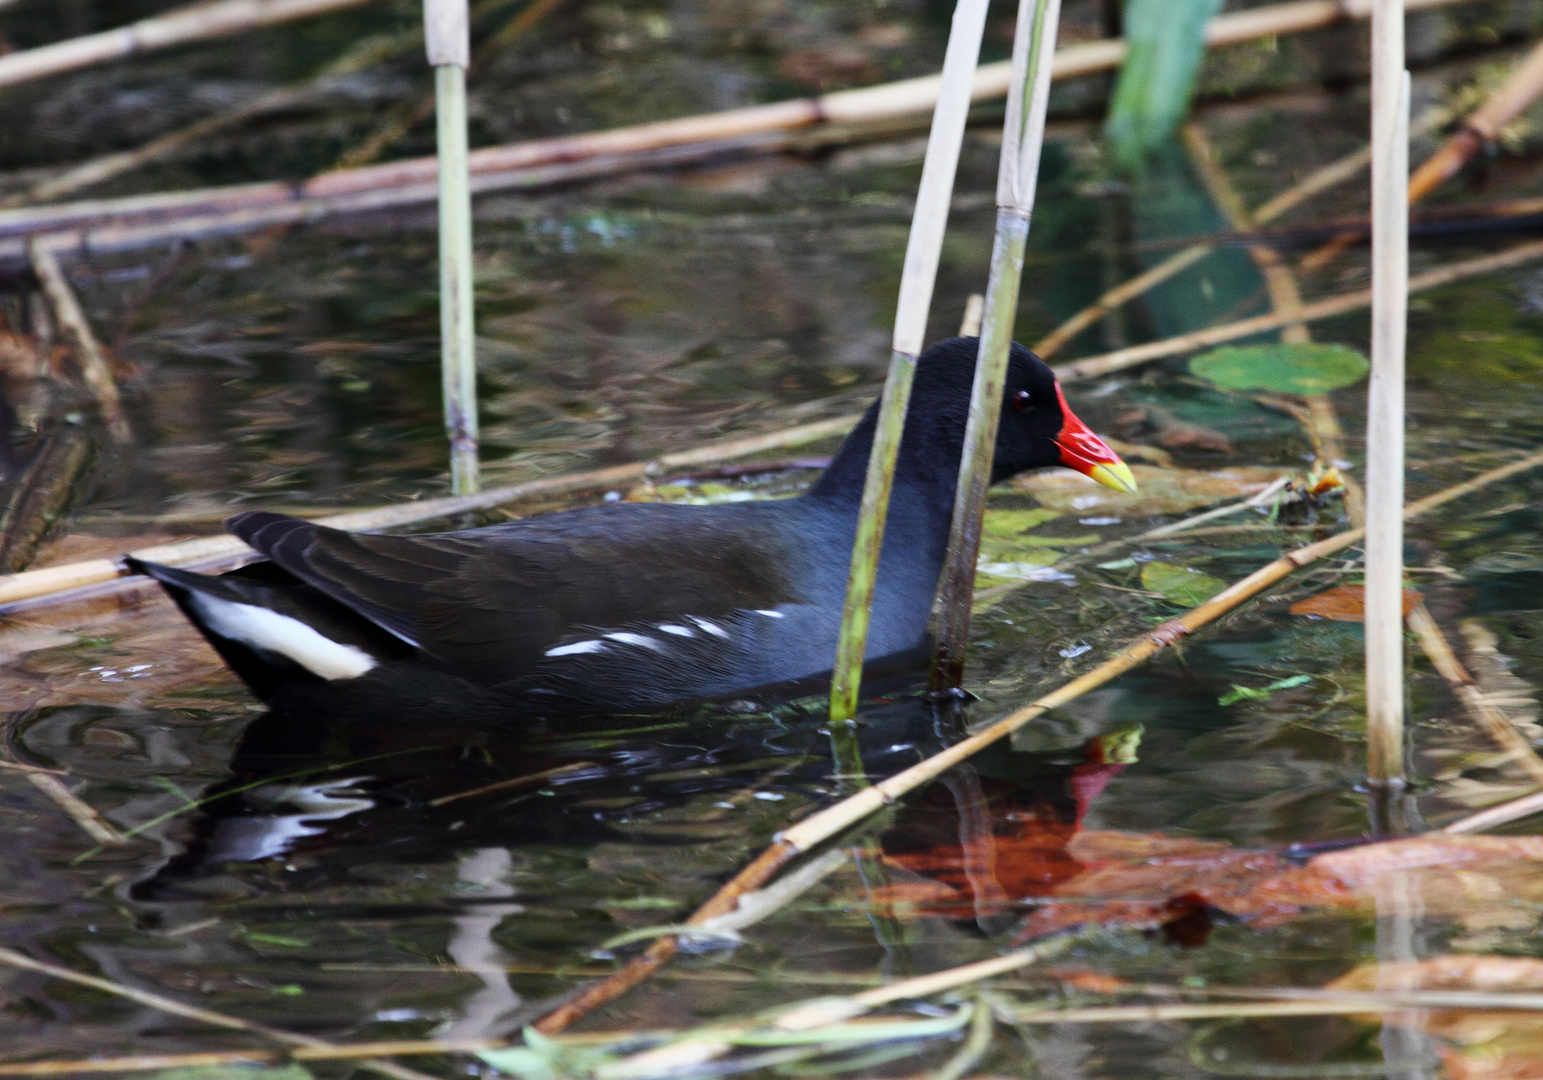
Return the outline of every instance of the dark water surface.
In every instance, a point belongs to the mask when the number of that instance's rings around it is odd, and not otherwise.
[[[841,794],[819,701],[751,698],[707,711],[483,728],[385,715],[302,723],[265,714],[162,598],[145,589],[0,615],[0,705],[7,761],[54,769],[131,842],[101,849],[18,771],[0,771],[0,945],[181,1001],[333,1041],[510,1035],[575,986],[642,946],[605,946],[624,931],[677,923],[786,825]],[[1157,660],[1054,714],[881,817],[829,876],[728,947],[699,947],[589,1024],[596,1029],[680,1027],[989,957],[1006,948],[1051,889],[1081,868],[1066,844],[1105,829],[1264,848],[1365,836],[1360,626],[1289,615],[1293,601],[1360,578],[1348,556],[1308,571]],[[491,485],[625,461],[855,410],[878,391],[922,144],[902,138],[803,158],[759,158],[478,203],[476,241],[484,480]],[[434,223],[412,216],[357,220],[88,261],[71,269],[90,315],[123,364],[133,445],[103,447],[94,480],[43,558],[64,561],[215,531],[226,514],[259,507],[306,512],[442,493]],[[1178,360],[1067,388],[1077,412],[1145,467],[1138,499],[1046,480],[999,490],[994,509],[1056,511],[988,545],[993,603],[976,620],[969,723],[1005,715],[1180,610],[1143,584],[1142,567],[1157,560],[1229,581],[1344,523],[1339,503],[1273,523],[1261,512],[1222,520],[1239,528],[1084,552],[1308,470],[1313,444],[1290,412],[1198,382]],[[1543,432],[1543,272],[1533,266],[1416,296],[1410,324],[1409,493],[1421,496],[1536,448]],[[1543,673],[1543,474],[1526,474],[1432,513],[1408,529],[1410,577],[1485,687],[1530,726]],[[1150,242],[1222,227],[1181,157],[1132,186],[1107,182],[1086,129],[1068,124],[1047,147],[1017,336],[1029,342],[1161,253]],[[1382,1069],[1376,1027],[1333,1019],[1001,1029],[976,1074],[1019,1077],[1374,1075]],[[1308,911],[1267,928],[1179,908],[1170,930],[1118,929],[1073,947],[1062,966],[1168,985],[1320,985],[1378,954],[1371,913]],[[246,1048],[258,1041],[35,974],[0,969],[0,1060]],[[1205,113],[1207,129],[1251,205],[1359,143],[1364,101],[1315,92]],[[1406,816],[1435,824],[1527,790],[1525,775],[1496,760],[1422,657],[1408,681],[1417,789]],[[1083,335],[1063,359],[1266,310],[1262,281],[1242,250],[1228,249]],[[989,123],[969,136],[934,313],[933,336],[952,334],[968,294],[984,289],[997,150]],[[1539,957],[1537,905],[1475,883],[1471,910],[1436,907],[1413,927],[1415,956],[1462,952]],[[909,680],[865,712],[859,740],[870,776],[890,775],[951,740]],[[644,116],[719,107],[697,65],[729,51],[709,4],[673,16],[702,33]],[[693,477],[634,498],[789,494],[815,474],[798,462],[743,478]],[[881,16],[878,3],[863,18],[910,27],[896,71],[925,70],[940,20],[928,8]],[[1459,21],[1416,83],[1416,110],[1473,75],[1440,49],[1463,40]],[[1359,475],[1365,395],[1355,386],[1332,396]],[[1536,193],[1536,158],[1497,162],[1492,197]],[[959,1045],[945,1038],[868,1073],[901,1076],[940,1066]],[[1365,283],[1364,252],[1303,285],[1314,296]],[[1315,325],[1316,339],[1366,347],[1365,317]],[[1416,247],[1415,269],[1486,250],[1461,240]],[[186,166],[200,183],[240,178],[234,151]],[[545,131],[489,110],[484,142]],[[585,96],[576,127],[639,118]],[[1354,183],[1316,203],[1313,217],[1360,212]],[[1075,991],[1032,971],[1013,993],[1029,1001]],[[750,69],[765,97],[797,91],[767,63]],[[1140,729],[1136,757],[1100,758],[1089,741],[1115,735],[1127,749]],[[1262,700],[1218,701],[1300,674],[1309,680]],[[442,1077],[475,1071],[464,1058],[415,1061]],[[999,588],[1061,559],[1061,576]],[[313,166],[313,126],[295,160]]]

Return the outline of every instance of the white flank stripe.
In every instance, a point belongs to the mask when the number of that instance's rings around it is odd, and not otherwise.
[[[781,619],[785,617],[784,613],[775,610],[755,609],[755,613],[770,618],[777,619]]]
[[[299,620],[265,608],[194,593],[191,598],[210,629],[219,635],[258,649],[284,656],[318,676],[329,681],[359,677],[377,666],[377,660],[357,647],[334,641]]]
[[[629,632],[616,632],[603,635],[608,639],[623,643],[647,648],[657,651],[662,651],[664,647],[663,643],[646,636]]]
[[[683,626],[672,624],[657,624],[657,629],[664,633],[687,638],[695,638],[695,633],[690,629]]]
[[[692,615],[694,616],[686,616],[701,629],[718,637],[726,639],[729,637],[728,633],[721,627],[711,621]]]
[[[604,642],[599,640],[586,640],[577,643],[556,647],[546,651],[544,655],[548,657],[556,657],[601,652],[604,648]]]

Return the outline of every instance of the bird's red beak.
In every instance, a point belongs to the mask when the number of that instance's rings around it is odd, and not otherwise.
[[[1055,440],[1060,451],[1060,460],[1062,464],[1081,473],[1110,488],[1123,493],[1135,493],[1137,489],[1136,481],[1130,469],[1108,445],[1088,428],[1072,411],[1058,382],[1056,388],[1063,415],[1063,425]]]

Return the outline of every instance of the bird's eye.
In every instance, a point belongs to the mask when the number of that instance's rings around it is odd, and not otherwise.
[[[1031,395],[1029,391],[1024,390],[1019,392],[1013,396],[1012,401],[1013,406],[1017,411],[1024,412],[1029,411],[1033,408]]]

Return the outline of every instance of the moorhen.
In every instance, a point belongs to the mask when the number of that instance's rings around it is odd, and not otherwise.
[[[354,687],[387,704],[425,693],[538,713],[649,709],[828,675],[832,665],[858,511],[877,410],[873,405],[818,480],[804,495],[782,500],[711,505],[611,503],[468,530],[426,535],[351,534],[271,512],[253,511],[228,519],[227,528],[269,559],[216,578],[136,560],[132,569],[156,578],[221,656],[259,697],[276,707],[323,687]],[[931,603],[946,552],[978,339],[954,338],[934,345],[920,356],[891,499],[867,646],[870,660],[907,653],[925,646]],[[1055,464],[1073,468],[1118,491],[1136,490],[1129,468],[1072,413],[1050,369],[1026,348],[1012,345],[992,480]]]

